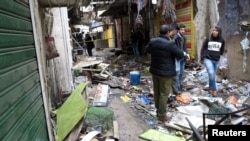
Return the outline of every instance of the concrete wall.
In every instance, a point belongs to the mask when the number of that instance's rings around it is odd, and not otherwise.
[[[70,43],[70,29],[68,23],[68,18],[67,9],[66,7],[63,7],[59,8],[52,8],[51,11],[53,14],[53,18],[54,18],[53,22],[53,26],[51,36],[55,38],[55,45],[57,49],[60,56],[50,61],[52,65],[51,67],[50,65],[51,71],[47,72],[49,73],[53,72],[55,77],[54,83],[58,84],[57,85],[57,93],[62,94],[67,94],[71,93],[74,88],[73,87],[72,69],[73,65],[72,52],[73,47]]]
[[[226,42],[226,47],[228,51],[228,57],[229,75],[232,80],[244,80],[249,81],[250,79],[250,60],[249,53],[250,55],[249,51],[247,55],[248,56],[247,63],[247,72],[243,72],[243,56],[241,53],[240,48],[241,50],[240,42],[245,38],[246,32],[241,30],[238,24],[242,21],[249,21],[250,23],[250,1],[248,0],[227,0],[223,1],[221,0],[219,4],[218,5],[220,17],[221,17],[219,22],[218,25],[222,27],[223,31],[223,37],[225,38]]]
[[[235,80],[240,80],[249,81],[250,79],[250,53],[248,50],[247,57],[247,69],[248,71],[244,73],[243,70],[243,55],[241,49],[240,43],[245,37],[246,36],[238,35],[233,35],[229,37],[228,38],[227,42],[228,54],[228,63],[229,69],[230,79]]]
[[[195,31],[196,39],[197,59],[198,61],[200,58],[200,52],[202,44],[205,38],[210,36],[211,32],[213,27],[218,24],[219,19],[217,3],[216,0],[196,0],[197,13],[195,14],[194,18],[196,33]]]
[[[248,72],[243,73],[242,65],[243,63],[243,56],[240,52],[240,42],[244,39],[246,32],[242,31],[241,30],[238,24],[242,21],[247,20],[245,21],[250,21],[250,1],[248,0],[209,0],[196,0],[196,4],[197,10],[194,21],[195,21],[196,34],[197,58],[199,61],[200,57],[200,51],[203,41],[206,37],[210,36],[212,28],[217,25],[221,27],[223,31],[222,34],[226,42],[226,48],[228,51],[227,57],[228,61],[229,73],[229,77],[233,80],[245,80],[250,81],[250,66],[249,64],[250,60],[248,56],[248,61],[247,68]]]

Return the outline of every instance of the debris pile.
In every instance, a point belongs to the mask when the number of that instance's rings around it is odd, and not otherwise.
[[[228,78],[228,70],[225,57],[218,70],[217,75],[218,96],[214,97],[208,93],[208,75],[204,67],[195,62],[187,62],[183,84],[184,91],[179,95],[170,94],[168,100],[166,115],[170,115],[171,119],[164,123],[159,122],[156,117],[156,110],[154,106],[153,89],[153,83],[151,75],[149,72],[149,61],[147,57],[139,60],[136,60],[125,54],[106,57],[103,61],[88,68],[81,67],[79,71],[79,76],[75,77],[75,81],[84,74],[89,74],[90,82],[91,82],[88,86],[88,103],[90,107],[89,110],[93,108],[108,108],[108,103],[113,97],[117,97],[137,114],[139,118],[143,120],[151,129],[137,136],[143,139],[158,140],[153,137],[156,135],[167,139],[180,137],[184,139],[192,139],[206,136],[206,132],[207,125],[223,124],[238,125],[244,125],[249,124],[249,114],[250,102],[249,98],[250,94],[250,83],[241,81],[237,82],[231,81]],[[106,117],[98,117],[102,115],[94,115],[95,116],[92,120],[96,120],[99,122],[93,123],[88,117],[93,115],[90,115],[88,111],[85,120],[90,127],[84,127],[84,131],[80,138],[82,138],[95,131],[96,138],[100,137],[111,137],[115,140],[119,140],[119,138],[115,138],[114,129],[111,134],[103,131],[105,131],[114,127],[112,120],[114,119],[112,111],[105,111]],[[140,84],[132,84],[130,73],[132,71],[138,71],[140,76],[139,79]],[[111,93],[115,89],[119,89],[121,93]],[[93,112],[93,114],[103,113],[101,112]],[[108,116],[108,120],[103,120]],[[97,120],[99,118],[104,121]],[[158,135],[163,133],[163,135]]]

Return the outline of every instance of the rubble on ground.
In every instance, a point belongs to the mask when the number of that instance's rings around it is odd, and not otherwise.
[[[89,105],[91,106],[98,107],[107,106],[108,102],[115,96],[120,98],[121,102],[125,103],[136,112],[139,118],[140,118],[153,129],[162,131],[186,138],[192,138],[193,131],[188,122],[191,122],[196,129],[202,131],[204,121],[205,119],[206,126],[209,124],[216,124],[225,115],[214,115],[223,113],[230,116],[221,122],[218,124],[243,125],[249,124],[249,120],[250,114],[248,109],[250,106],[250,83],[242,81],[231,81],[228,77],[228,69],[226,65],[220,66],[218,70],[217,77],[218,95],[215,97],[208,93],[208,76],[204,67],[196,62],[190,62],[186,65],[185,78],[183,81],[183,87],[184,91],[179,95],[170,94],[169,97],[167,107],[167,114],[171,117],[170,121],[163,124],[158,122],[156,116],[156,111],[154,106],[153,91],[153,87],[151,75],[148,70],[149,64],[148,57],[143,58],[136,60],[132,57],[126,54],[121,54],[107,57],[99,63],[91,66],[81,67],[79,70],[79,74],[74,78],[76,83],[81,77],[84,82],[87,78],[83,78],[84,74],[89,74],[88,79],[90,81],[89,100]],[[136,71],[140,72],[140,85],[131,85],[130,71]],[[105,93],[105,99],[104,103],[95,104],[97,98],[100,100],[104,95],[98,95],[98,93],[104,89],[104,85],[109,94]],[[108,134],[103,131],[102,123],[97,124],[92,127],[101,126],[100,134]],[[120,89],[123,93],[116,94],[111,92],[114,89]],[[204,118],[202,114],[206,113]],[[104,137],[110,136],[109,134]],[[97,130],[94,127],[93,130]]]

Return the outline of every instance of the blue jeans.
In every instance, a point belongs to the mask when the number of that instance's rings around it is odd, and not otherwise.
[[[140,56],[138,48],[138,43],[133,43],[132,46],[133,52],[135,57],[138,59]]]
[[[181,92],[182,90],[182,83],[183,75],[185,68],[185,59],[183,58],[184,59],[176,60],[176,70],[177,74],[176,79],[178,91]]]
[[[217,90],[216,81],[216,74],[219,63],[219,61],[212,60],[208,59],[205,58],[204,60],[204,64],[207,70],[208,75],[209,79],[209,89],[212,90]]]

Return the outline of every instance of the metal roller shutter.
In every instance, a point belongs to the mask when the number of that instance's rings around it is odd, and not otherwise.
[[[5,141],[28,141],[41,140],[45,141],[49,139],[46,122],[40,81],[34,41],[29,3],[29,0],[1,0],[0,5],[0,108],[0,140]]]

